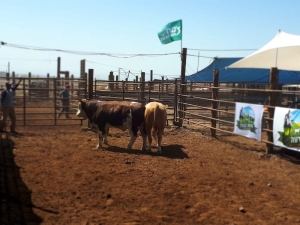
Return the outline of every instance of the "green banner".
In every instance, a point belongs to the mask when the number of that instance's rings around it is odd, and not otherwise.
[[[178,20],[167,24],[158,34],[158,36],[162,44],[166,44],[170,43],[174,41],[182,40],[182,20]]]

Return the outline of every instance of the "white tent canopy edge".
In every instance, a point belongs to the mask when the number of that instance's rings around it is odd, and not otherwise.
[[[250,55],[230,65],[228,68],[265,68],[265,69],[269,68],[276,67],[280,70],[300,71],[300,36],[286,33],[279,30],[276,36],[268,43],[261,48]]]

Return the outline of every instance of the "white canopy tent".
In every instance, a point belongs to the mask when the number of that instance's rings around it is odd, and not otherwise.
[[[300,71],[300,36],[286,33],[279,30],[276,36],[268,43],[258,50],[252,54],[230,65],[228,68],[262,68],[269,69],[275,67],[281,70]]]

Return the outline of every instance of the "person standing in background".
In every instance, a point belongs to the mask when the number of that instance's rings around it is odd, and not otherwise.
[[[65,88],[60,94],[61,101],[62,105],[62,107],[58,115],[58,117],[59,119],[61,115],[64,111],[66,114],[66,118],[68,119],[72,118],[69,116],[70,100],[70,96],[69,92],[70,86],[71,85],[67,84],[66,83]]]
[[[15,132],[16,122],[16,116],[14,106],[14,100],[15,92],[20,83],[23,79],[21,78],[16,85],[12,86],[12,85],[8,80],[6,83],[6,89],[2,91],[1,96],[1,109],[3,113],[3,115],[1,119],[1,123],[3,126],[4,127],[0,127],[0,132],[3,132],[3,128],[7,125],[6,124],[7,117],[9,117],[11,121],[10,131],[13,133],[17,134],[16,130]]]

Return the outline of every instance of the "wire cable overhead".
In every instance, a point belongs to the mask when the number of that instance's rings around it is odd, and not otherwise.
[[[44,51],[62,52],[65,53],[81,55],[96,55],[112,57],[119,58],[126,58],[143,57],[147,56],[148,57],[154,57],[170,55],[177,55],[181,53],[179,52],[172,53],[154,54],[131,54],[111,53],[103,53],[95,52],[79,51],[67,50],[57,49],[38,47],[31,46],[12,44],[1,41],[1,45],[5,46],[10,47],[16,48],[29,50]]]

